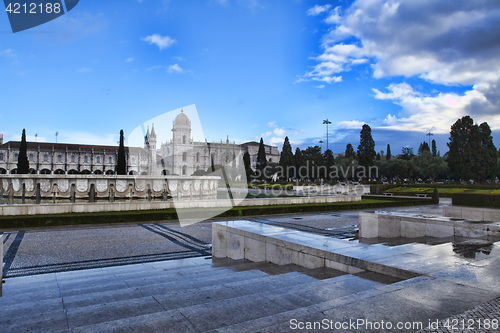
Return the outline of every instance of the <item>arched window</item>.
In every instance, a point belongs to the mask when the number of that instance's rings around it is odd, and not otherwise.
[[[185,152],[183,152],[182,157],[182,161],[184,161],[184,163],[187,159],[187,153]]]
[[[76,159],[74,155],[71,155],[71,163],[75,163],[76,161]]]
[[[0,161],[3,161],[4,159],[4,154],[2,153],[0,153]]]
[[[43,156],[43,160],[44,162],[48,162],[48,154],[44,154]]]
[[[100,156],[97,156],[96,159],[96,163],[100,163]]]
[[[84,156],[84,163],[88,163],[88,156]]]
[[[30,162],[34,162],[34,154],[29,154],[29,160]]]
[[[182,143],[185,144],[186,144],[186,137],[184,134],[182,138]]]
[[[108,158],[108,163],[111,164],[113,163],[113,158],[111,157]]]
[[[187,167],[185,164],[182,169],[182,175],[186,175],[187,173]]]
[[[62,161],[62,155],[58,155],[57,158],[58,162],[61,163]]]
[[[197,151],[196,158],[196,162],[199,162],[200,153],[198,152]]]

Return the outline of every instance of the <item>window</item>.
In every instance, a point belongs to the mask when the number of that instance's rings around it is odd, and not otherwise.
[[[132,157],[131,159],[131,163],[134,164],[135,164],[135,157]]]
[[[187,173],[187,167],[185,164],[182,169],[182,175],[186,175]]]
[[[18,155],[16,152],[14,155],[14,159],[17,160],[18,160]]]
[[[76,159],[74,155],[72,155],[71,158],[71,162],[74,163],[76,162]]]
[[[186,144],[186,137],[187,136],[183,135],[182,142],[184,144]]]
[[[199,162],[200,153],[198,152],[196,155],[196,162]]]
[[[113,159],[114,158],[110,157],[108,159],[109,164],[112,164],[113,163]]]
[[[61,163],[62,161],[62,155],[58,155],[57,158],[58,162]]]
[[[34,162],[34,155],[33,154],[29,154],[29,160],[30,162]]]
[[[43,160],[44,162],[48,162],[48,154],[44,154],[43,156]]]
[[[96,163],[100,163],[100,156],[97,156],[96,159]]]
[[[187,154],[185,151],[182,155],[182,161],[186,161],[187,159]]]
[[[84,156],[84,163],[88,163],[88,156]]]
[[[4,159],[4,154],[2,153],[0,153],[0,161],[3,161]]]

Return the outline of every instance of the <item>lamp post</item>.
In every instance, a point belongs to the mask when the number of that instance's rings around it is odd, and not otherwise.
[[[319,142],[321,146],[321,152],[322,150],[322,145],[323,141],[321,139]]]
[[[323,124],[326,124],[327,129],[326,132],[326,150],[328,150],[329,149],[328,144],[328,125],[332,123],[327,119],[325,119],[324,121],[323,119]]]
[[[430,138],[433,134],[430,132],[429,132],[425,135],[429,137],[428,141],[429,147],[430,149],[431,147]]]
[[[57,144],[57,140],[59,133],[58,132],[55,133],[56,142]]]

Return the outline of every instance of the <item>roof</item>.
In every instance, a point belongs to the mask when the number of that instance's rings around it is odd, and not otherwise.
[[[259,142],[251,141],[252,142],[247,142],[240,145],[242,146],[259,146],[260,144]],[[264,144],[265,147],[277,148],[278,147],[274,146]]]
[[[62,143],[38,142],[27,142],[27,150],[37,150],[38,148],[41,150],[52,150],[59,151],[63,150],[74,151],[117,151],[119,147],[117,146],[95,145],[76,144]],[[0,149],[6,149],[10,147],[12,149],[19,149],[20,145],[20,141],[10,141],[0,145]],[[126,152],[131,149],[136,150],[144,150],[143,148],[135,147],[125,147]]]

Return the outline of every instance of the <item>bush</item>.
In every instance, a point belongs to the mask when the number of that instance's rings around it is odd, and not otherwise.
[[[439,204],[439,193],[437,188],[434,188],[434,190],[432,194],[432,200],[434,204]]]
[[[500,208],[500,195],[490,194],[485,194],[463,193],[456,193],[452,195],[452,205],[457,206],[468,206],[472,207],[493,208]]]

